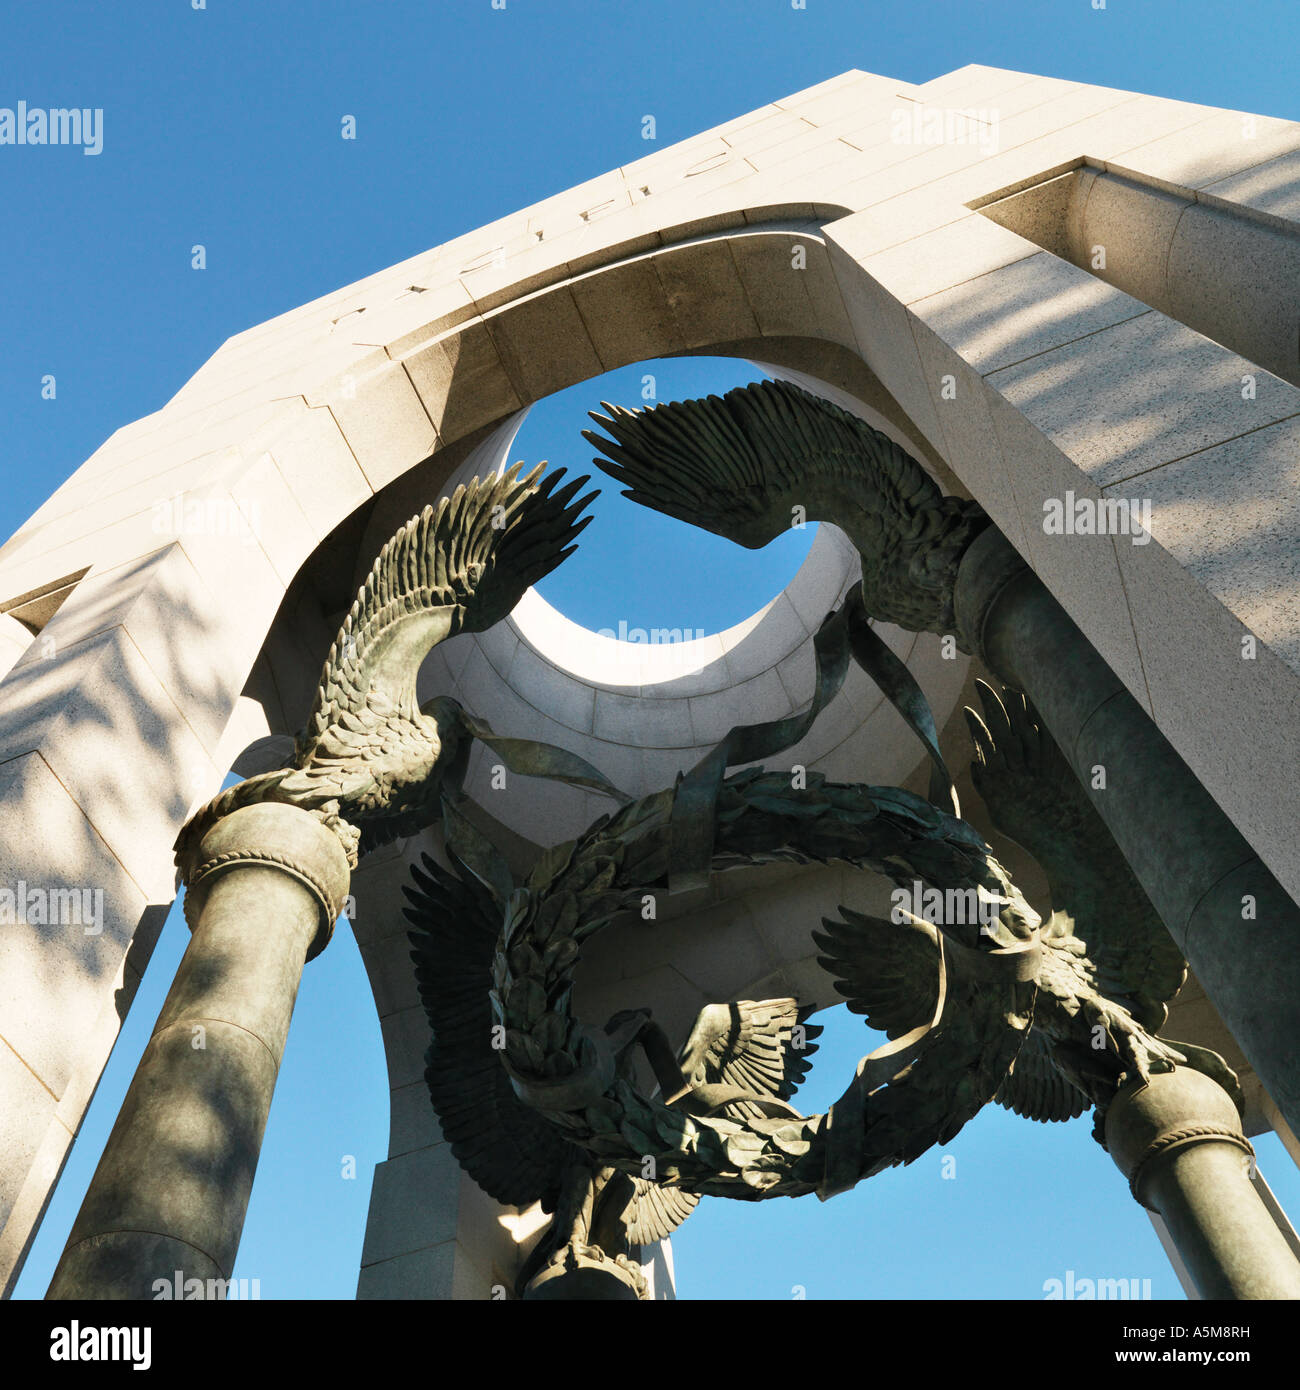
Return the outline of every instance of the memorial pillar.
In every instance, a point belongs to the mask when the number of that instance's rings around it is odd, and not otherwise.
[[[958,571],[953,604],[964,640],[1004,682],[1026,693],[1074,771],[1164,923],[1292,1130],[1300,1129],[1300,1077],[1294,1041],[1300,1034],[1300,909],[1059,604],[1001,533],[991,526],[968,547]],[[1105,789],[1095,787],[1093,770],[1105,768]],[[1245,921],[1242,903],[1252,899],[1254,917]]]
[[[1105,1134],[1108,1149],[1140,1204],[1159,1215],[1202,1299],[1300,1299],[1300,1264],[1250,1179],[1254,1150],[1243,1135],[1234,1102],[1216,1082],[1193,1069],[1180,1067],[1173,1072],[1153,1075],[1149,1083],[1130,1083],[1122,1087],[1106,1113]]]
[[[339,840],[317,817],[290,805],[262,803],[235,810],[209,830],[187,887],[186,916],[194,932],[87,1193],[48,1292],[48,1299],[152,1299],[193,1279],[222,1282],[231,1276],[303,966],[327,945],[349,884],[349,861]]]

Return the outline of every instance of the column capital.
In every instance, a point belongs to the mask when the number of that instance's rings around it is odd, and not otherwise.
[[[1105,1130],[1107,1149],[1128,1180],[1134,1198],[1149,1210],[1159,1210],[1150,1198],[1150,1178],[1185,1148],[1203,1143],[1229,1144],[1253,1158],[1254,1148],[1245,1137],[1233,1099],[1211,1078],[1186,1066],[1172,1072],[1153,1075],[1147,1083],[1131,1082],[1120,1088],[1107,1111]]]
[[[193,931],[213,882],[233,868],[259,866],[280,870],[307,888],[316,901],[319,914],[317,931],[304,958],[310,961],[327,946],[351,881],[347,853],[338,836],[315,814],[287,803],[261,802],[239,808],[218,820],[201,841],[196,865],[186,876],[185,916]]]
[[[967,547],[960,560],[954,585],[953,605],[958,635],[964,648],[985,659],[985,625],[997,599],[1009,583],[1031,568],[1001,531],[991,522]]]

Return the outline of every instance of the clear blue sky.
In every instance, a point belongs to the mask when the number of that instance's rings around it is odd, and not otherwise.
[[[0,57],[0,105],[103,107],[104,152],[0,146],[0,536],[8,536],[115,428],[161,407],[227,336],[645,153],[641,117],[656,115],[659,147],[855,67],[916,82],[976,62],[1299,119],[1295,66],[1300,17],[1293,0],[1226,6],[1218,0],[1069,0],[871,5],[851,0],[651,0],[625,5],[547,0],[348,4],[162,0],[96,6],[49,1],[8,11]],[[1039,1298],[1049,1277],[1151,1277],[1156,1296],[1178,1292],[1146,1220],[1083,1121],[1050,1129],[989,1109],[951,1144],[956,1176],[943,1179],[937,1152],[828,1203],[704,1204],[675,1242],[684,1297],[898,1296]],[[386,1082],[375,1015],[355,946],[345,930],[306,973],[236,1274],[261,1279],[264,1298],[352,1296],[372,1168],[387,1148]],[[173,912],[19,1288],[40,1297],[184,944],[184,926]],[[752,567],[719,565],[707,596],[670,566],[653,572],[666,606],[711,629],[737,620],[778,589],[798,561],[796,537]],[[590,452],[575,433],[601,394],[637,404],[628,382],[538,410],[520,441],[524,457],[583,465]],[[575,557],[573,576],[547,592],[570,615],[593,626],[644,610],[646,565],[603,569],[599,609]],[[835,1096],[870,1039],[838,1009],[803,1103],[814,1109]],[[749,367],[685,362],[663,369],[671,395],[696,394],[752,379]],[[624,554],[665,543],[610,508],[587,533]],[[1300,1212],[1300,1181],[1274,1140],[1260,1157],[1284,1204]],[[339,139],[344,114],[357,117],[358,140]],[[207,247],[207,270],[189,268],[194,243]],[[57,399],[41,400],[43,374],[56,374]],[[344,1155],[356,1156],[357,1178],[341,1178]]]
[[[628,408],[722,392],[764,377],[762,371],[736,359],[690,357],[638,363],[554,394],[530,409],[510,457],[565,467],[572,474],[587,472],[601,492],[588,509],[593,519],[582,535],[577,552],[538,586],[539,592],[568,617],[594,631],[631,629],[680,628],[700,636],[721,631],[751,616],[792,579],[809,550],[817,529],[814,522],[788,531],[760,550],[749,550],[703,530],[647,510],[624,498],[619,484],[592,466],[593,449],[579,434],[593,425],[588,415],[605,400]]]

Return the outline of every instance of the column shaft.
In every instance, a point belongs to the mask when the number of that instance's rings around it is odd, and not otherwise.
[[[1292,1129],[1300,1125],[1300,1069],[1296,1064],[1295,1038],[1300,1038],[1300,910],[1067,614],[1000,533],[991,527],[968,550],[958,575],[955,601],[961,630],[994,673],[1028,695],[1105,822],[1155,908]],[[1243,918],[1243,899],[1254,898],[1254,919]],[[1094,768],[1105,769],[1105,787],[1094,786]]]
[[[308,813],[289,806],[259,806],[237,811],[216,826],[203,843],[215,867],[191,893],[192,937],[102,1156],[48,1292],[48,1298],[150,1299],[183,1289],[188,1279],[204,1280],[205,1297],[224,1296],[224,1284],[209,1292],[207,1281],[230,1279],[304,962],[321,939],[329,897],[338,904],[347,886],[348,862],[336,838]]]
[[[1153,1077],[1149,1086],[1125,1085],[1109,1109],[1106,1122],[1106,1144],[1141,1204],[1159,1213],[1202,1299],[1300,1299],[1300,1264],[1249,1178],[1254,1155],[1243,1136],[1232,1100],[1214,1081],[1188,1068]]]

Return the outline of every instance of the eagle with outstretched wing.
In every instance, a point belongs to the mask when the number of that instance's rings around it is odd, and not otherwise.
[[[1111,1048],[1097,1045],[1136,1026],[1150,1037],[1165,1025],[1169,1004],[1186,979],[1187,965],[1110,833],[1057,746],[1021,692],[1006,687],[1000,695],[984,681],[975,682],[984,715],[965,709],[974,744],[972,779],[996,827],[1035,857],[1047,876],[1052,912],[1043,930],[1045,964],[1035,1025],[995,1099],[1019,1115],[1042,1121],[1065,1121],[1104,1101],[1115,1080]],[[1161,1063],[1169,1057],[1206,1072],[1235,1096],[1241,1095],[1235,1076],[1218,1055],[1195,1045],[1151,1038]]]
[[[421,661],[435,645],[460,633],[484,631],[509,614],[526,590],[572,554],[573,542],[591,518],[577,516],[597,493],[572,500],[589,478],[584,475],[561,486],[562,468],[542,476],[543,464],[521,478],[521,463],[501,475],[474,479],[415,516],[384,545],[327,655],[312,709],[288,767],[265,772],[219,794],[188,821],[177,839],[177,861],[186,877],[196,865],[200,841],[220,816],[257,801],[288,802],[318,814],[339,833],[354,865],[359,855],[428,826],[438,817],[443,786],[459,787],[475,730],[458,703],[444,696],[418,706],[415,686]]]
[[[823,931],[812,936],[825,953],[819,959],[852,1012],[865,1016],[868,1027],[884,1033],[890,1042],[863,1060],[850,1093],[864,1112],[832,1123],[831,1138],[842,1127],[851,1131],[857,1147],[846,1164],[844,1186],[900,1163],[910,1163],[935,1144],[947,1143],[994,1095],[1025,1041],[1033,1015],[1041,952],[1035,938],[1017,940],[1000,927],[980,945],[979,923],[948,931],[905,910],[896,910],[894,921],[840,908],[841,920],[823,919]]]
[[[503,911],[489,890],[469,872],[452,872],[425,855],[405,890],[418,988],[434,1037],[426,1056],[426,1082],[444,1134],[461,1166],[487,1194],[504,1204],[523,1208],[537,1201],[553,1218],[551,1227],[525,1263],[517,1284],[521,1294],[535,1275],[568,1248],[593,1249],[631,1269],[634,1249],[665,1239],[696,1209],[698,1195],[610,1167],[564,1138],[561,1130],[518,1096],[503,1063],[490,999]],[[632,1044],[640,1040],[668,1102],[700,1114],[789,1114],[788,1100],[807,1072],[820,1028],[805,1022],[807,1011],[790,998],[705,1006],[681,1052],[666,1062],[659,1030],[646,1041],[647,1011],[616,1013],[606,1028],[625,1040],[616,1055],[621,1076],[631,1076]]]
[[[665,1099],[694,1114],[763,1119],[793,1114],[789,1101],[807,1076],[821,1027],[805,1022],[812,1010],[790,998],[705,1005],[677,1059],[684,1087]]]
[[[760,548],[791,527],[795,519],[829,521],[842,528],[861,556],[863,597],[867,614],[914,631],[955,632],[952,602],[957,565],[967,546],[989,522],[976,502],[944,495],[922,466],[893,440],[844,409],[785,381],[762,381],[715,396],[632,410],[601,402],[608,415],[590,414],[612,439],[587,430],[583,436],[601,452],[593,463],[627,487],[623,495],[645,506],[721,535],[747,548]]]

